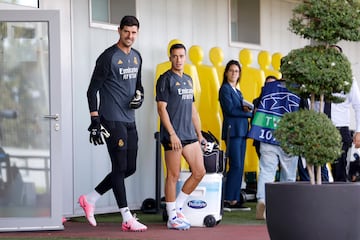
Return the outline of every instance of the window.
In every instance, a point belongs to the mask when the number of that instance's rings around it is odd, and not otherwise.
[[[38,0],[0,0],[0,3],[7,3],[20,5],[25,6],[34,7],[38,8],[39,7],[38,4]]]
[[[136,15],[136,0],[89,0],[90,12],[90,26],[95,27],[107,29],[112,29],[116,30],[119,25],[121,18],[126,15]]]
[[[243,43],[256,45],[260,45],[260,0],[254,0],[250,1],[246,0],[230,0],[229,8],[230,6],[230,35],[231,43]]]

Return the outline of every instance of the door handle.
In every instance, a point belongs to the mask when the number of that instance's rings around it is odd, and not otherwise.
[[[56,121],[59,121],[60,116],[58,115],[60,114],[56,114],[52,115],[44,115],[43,117],[47,119],[52,119]]]

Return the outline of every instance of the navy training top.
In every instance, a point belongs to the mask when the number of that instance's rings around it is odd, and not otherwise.
[[[173,70],[169,70],[161,75],[157,81],[156,88],[156,101],[160,101],[167,102],[167,106],[166,108],[170,118],[170,120],[175,131],[180,140],[190,140],[197,139],[195,128],[192,121],[192,107],[194,99],[193,83],[191,77],[184,73],[181,77],[177,74],[172,71]],[[165,140],[169,141],[169,134],[161,122],[160,127],[160,139],[161,141]]]
[[[135,113],[134,109],[129,108],[129,103],[134,96],[135,92],[137,89],[144,93],[141,81],[141,73],[142,59],[140,53],[136,50],[132,48],[129,54],[125,53],[114,44],[103,52],[98,58],[91,79],[87,94],[89,108],[90,112],[99,111],[99,115],[103,116],[107,120],[112,121],[131,122],[135,122]],[[100,100],[99,109],[98,106],[97,92],[99,92]]]

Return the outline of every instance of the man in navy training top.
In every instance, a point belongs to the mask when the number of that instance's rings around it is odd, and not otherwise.
[[[118,42],[107,49],[98,57],[96,64],[87,93],[88,102],[91,119],[91,124],[88,129],[90,132],[90,142],[96,145],[104,143],[104,136],[106,142],[112,165],[112,171],[95,187],[94,191],[79,197],[79,203],[85,212],[87,219],[92,226],[96,226],[96,221],[94,215],[95,203],[103,194],[112,189],[123,220],[122,225],[122,231],[144,231],[148,228],[136,219],[131,213],[128,207],[124,179],[136,172],[136,162],[138,146],[138,135],[135,122],[135,110],[142,105],[144,92],[141,80],[141,73],[142,59],[140,53],[132,47],[138,33],[139,27],[139,22],[137,18],[133,16],[124,16],[121,21],[118,30],[120,36]],[[100,97],[99,108],[98,104],[97,94],[98,92]]]
[[[160,139],[165,151],[166,174],[165,187],[165,194],[166,208],[169,218],[166,226],[170,229],[186,230],[190,228],[190,223],[186,218],[182,212],[182,208],[189,195],[197,186],[205,174],[205,170],[200,143],[204,142],[206,145],[206,140],[202,137],[200,119],[194,103],[193,83],[191,77],[184,73],[184,66],[186,58],[186,47],[182,44],[175,44],[170,47],[170,53],[171,69],[162,74],[157,81],[156,88],[156,97],[158,113],[161,121],[160,128]],[[191,171],[191,175],[185,182],[177,197],[176,194],[176,185],[179,178],[181,161],[181,156],[184,156],[190,167]]]

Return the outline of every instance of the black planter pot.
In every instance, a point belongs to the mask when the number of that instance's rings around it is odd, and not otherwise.
[[[265,185],[266,199],[266,219],[269,235],[272,240],[360,240],[360,184],[356,183],[324,183],[321,185],[312,185],[308,182],[280,183],[269,183]]]

